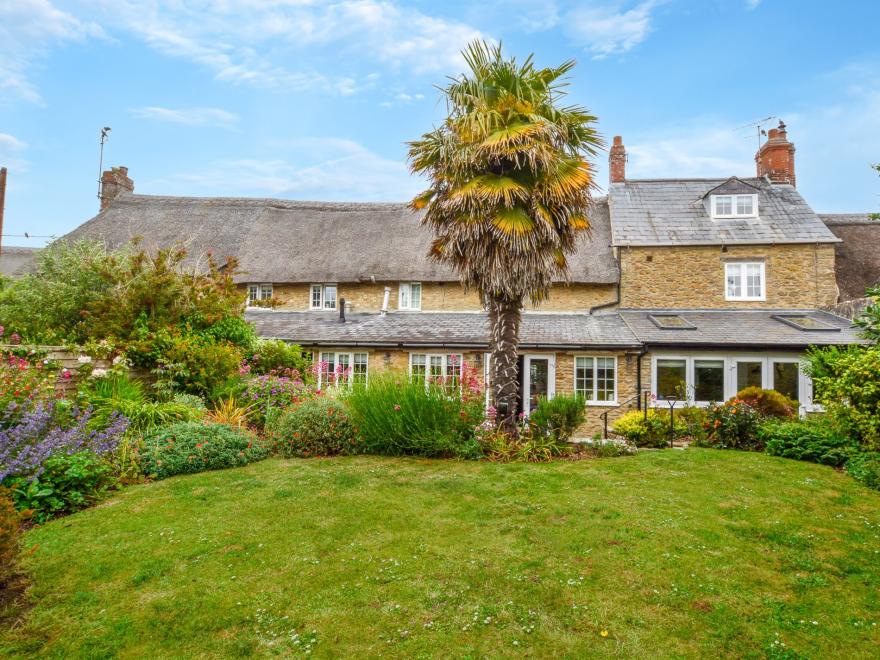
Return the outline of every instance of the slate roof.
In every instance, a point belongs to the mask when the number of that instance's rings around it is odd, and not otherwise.
[[[0,252],[0,275],[12,278],[20,277],[30,272],[33,260],[40,248],[8,246],[3,246]]]
[[[621,309],[619,314],[640,341],[647,345],[672,345],[686,347],[770,347],[800,349],[812,345],[848,344],[865,343],[850,321],[825,311],[815,310],[774,310],[770,309],[750,310],[662,309]],[[801,330],[773,317],[773,316],[802,315],[839,330]],[[691,329],[661,329],[649,317],[657,314],[676,314],[695,327]]]
[[[293,312],[248,310],[245,318],[254,323],[260,337],[284,339],[304,345],[317,345],[397,347],[412,347],[487,348],[488,318],[482,313],[410,313],[390,312],[386,315],[361,313],[348,314],[346,323],[340,323],[335,312]],[[528,313],[523,315],[520,337],[520,347],[575,349],[588,347],[633,348],[638,346],[638,342],[630,329],[617,314],[539,314]]]
[[[242,274],[235,279],[239,282],[353,282],[373,278],[378,281],[412,280],[425,282],[458,280],[453,271],[426,258],[431,239],[430,230],[421,226],[420,217],[401,203],[333,203],[251,198],[210,198],[154,196],[123,193],[98,215],[68,234],[67,239],[92,238],[102,240],[113,249],[140,235],[144,246],[149,249],[184,242],[194,262],[210,250],[219,260],[231,255],[238,259]],[[618,265],[611,252],[611,235],[607,201],[601,197],[591,215],[592,231],[581,237],[577,252],[569,259],[573,283],[615,283],[619,278]]]
[[[880,220],[873,220],[869,214],[820,214],[819,217],[842,242],[835,246],[836,262],[836,277],[841,300],[846,301],[863,297],[867,288],[880,284]]]
[[[764,178],[744,178],[740,179],[657,179],[635,180],[611,184],[609,194],[614,246],[625,246],[808,243],[831,243],[839,241],[813,211],[796,189],[789,185],[772,184]],[[758,218],[712,220],[704,197],[713,189],[733,181],[758,189]]]

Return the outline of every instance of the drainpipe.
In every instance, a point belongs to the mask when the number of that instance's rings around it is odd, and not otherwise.
[[[388,285],[384,289],[383,301],[380,314],[384,317],[387,313],[390,299],[391,289]]]
[[[637,410],[642,410],[642,401],[643,397],[642,390],[642,357],[647,353],[647,349],[643,346],[637,356],[637,389],[638,399]]]

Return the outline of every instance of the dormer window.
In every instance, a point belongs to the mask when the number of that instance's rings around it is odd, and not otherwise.
[[[758,203],[756,194],[738,194],[734,195],[711,195],[711,214],[713,219],[720,218],[737,218],[756,217]]]

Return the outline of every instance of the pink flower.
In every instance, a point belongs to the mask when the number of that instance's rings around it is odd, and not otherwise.
[[[400,411],[401,410],[401,406],[398,404],[397,403],[394,407],[395,412],[396,411]]]

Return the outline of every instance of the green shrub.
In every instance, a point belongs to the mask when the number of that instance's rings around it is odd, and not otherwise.
[[[267,435],[273,442],[273,449],[283,456],[292,456],[307,457],[319,455],[331,455],[352,453],[357,444],[357,433],[346,408],[341,402],[324,397],[301,402],[286,413],[271,416],[267,428]]]
[[[412,382],[407,376],[390,373],[371,377],[369,387],[354,387],[345,400],[361,438],[360,452],[384,455],[418,455],[432,457],[471,457],[479,453],[478,444],[474,438],[475,427],[482,421],[484,415],[482,394],[467,387],[450,389],[439,383]]]
[[[198,411],[207,412],[207,408],[204,400],[202,397],[195,395],[183,393],[175,393],[172,397],[172,402],[191,408]]]
[[[637,410],[626,413],[615,421],[612,428],[614,433],[623,437],[629,442],[638,447],[663,447],[668,446],[670,433],[670,413],[666,410],[650,408],[646,412]],[[677,410],[673,422],[673,434],[675,438],[684,436],[687,432],[687,427]]]
[[[311,363],[310,356],[303,352],[302,348],[294,344],[289,344],[281,340],[260,340],[255,344],[251,353],[247,358],[247,363],[250,367],[250,372],[255,375],[262,375],[277,372],[281,372],[296,378],[292,372],[296,372],[301,379],[306,379],[311,373],[310,369]]]
[[[706,424],[708,418],[708,414],[705,408],[694,406],[687,407],[675,410],[676,421],[676,427],[680,424],[684,427],[683,435],[691,439],[692,442],[698,443],[706,438],[707,433]]]
[[[7,580],[11,577],[14,570],[15,560],[19,551],[20,523],[21,515],[15,508],[11,492],[7,489],[0,487],[0,593],[4,588]]]
[[[739,400],[747,404],[757,411],[762,418],[769,418],[792,419],[797,413],[799,406],[797,402],[774,390],[768,390],[754,386],[750,386],[739,391],[729,402]]]
[[[855,455],[848,461],[845,468],[848,474],[868,487],[880,490],[880,452],[864,452]]]
[[[733,449],[759,451],[763,449],[763,445],[757,436],[757,429],[761,418],[759,412],[742,401],[732,400],[723,404],[713,404],[708,407],[706,425],[707,432],[705,440],[699,441],[699,445],[723,449]]]
[[[240,316],[227,316],[217,321],[207,325],[198,334],[211,339],[216,343],[226,342],[250,351],[257,342],[257,336],[253,325]],[[204,325],[203,314],[191,319],[199,325]]]
[[[529,420],[530,424],[533,428],[554,436],[559,442],[568,442],[576,430],[584,422],[586,415],[584,397],[576,396],[558,395],[551,399],[541,398],[535,410],[530,413]]]
[[[212,339],[194,335],[173,334],[167,337],[159,346],[160,354],[155,372],[157,376],[163,383],[164,388],[205,397],[214,393],[215,389],[238,375],[242,356],[240,349],[230,342],[217,342]]]
[[[159,429],[145,436],[140,457],[141,468],[145,474],[161,479],[174,475],[241,466],[265,458],[269,451],[249,433],[218,424],[203,424],[195,422],[183,422]]]
[[[758,444],[763,444],[766,452],[771,455],[834,466],[842,466],[858,450],[856,443],[843,434],[826,419],[806,419],[786,422],[768,420],[760,425],[757,430]]]
[[[8,477],[3,484],[12,490],[16,508],[20,510],[33,510],[32,518],[39,523],[60,514],[73,512],[87,507],[102,496],[106,490],[115,484],[110,466],[98,456],[88,450],[70,455],[62,453],[51,456],[43,464],[43,470],[35,479],[24,476]]]

